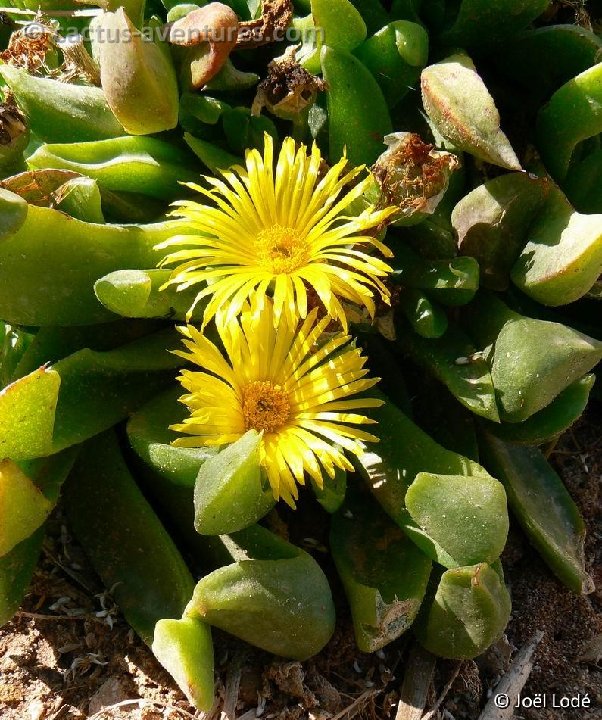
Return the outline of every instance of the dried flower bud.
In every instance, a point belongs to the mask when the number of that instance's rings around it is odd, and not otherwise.
[[[24,69],[31,74],[35,73],[41,68],[48,68],[56,60],[55,41],[56,30],[51,21],[43,21],[37,18],[22,29],[14,31],[10,36],[8,47],[0,53],[0,59],[5,63]],[[51,57],[51,62],[47,63],[47,56]]]
[[[286,30],[292,21],[294,8],[292,0],[263,0],[262,7],[262,14],[259,18],[244,22],[240,24],[237,46],[242,49],[251,49],[283,39]]]
[[[268,66],[268,74],[258,87],[256,96],[252,106],[252,115],[259,115],[264,107],[275,116],[287,120],[294,120],[299,118],[303,112],[313,105],[318,93],[326,89],[324,81],[308,72],[296,60],[297,47],[289,47],[282,57],[274,59]]]
[[[29,142],[29,130],[27,126],[25,117],[17,107],[10,102],[6,102],[0,105],[0,168],[4,168],[18,162]]]
[[[417,215],[432,214],[446,191],[451,173],[459,167],[459,162],[456,156],[448,152],[436,150],[433,146],[422,141],[418,134],[402,132],[390,134],[384,138],[389,149],[380,156],[372,168],[372,172],[380,188],[383,203],[387,205],[395,205],[400,208],[401,218],[406,220]]]

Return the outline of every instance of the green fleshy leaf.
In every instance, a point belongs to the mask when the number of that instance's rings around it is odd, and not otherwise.
[[[177,433],[169,429],[170,425],[181,422],[187,411],[178,401],[182,393],[181,386],[176,386],[161,393],[144,405],[131,416],[126,429],[131,446],[138,456],[150,467],[174,484],[193,489],[201,466],[205,461],[219,452],[219,447],[210,447],[194,448],[173,446],[173,441],[178,437]],[[192,504],[192,494],[190,499]]]
[[[4,556],[17,545],[35,532],[45,521],[51,510],[53,505],[26,474],[11,460],[5,459],[0,464],[0,557]]]
[[[579,510],[573,501],[560,478],[554,471],[538,449],[511,445],[484,433],[481,437],[481,448],[483,460],[505,485],[510,506],[526,534],[548,565],[564,584],[577,593],[593,592],[594,586],[584,567],[584,543],[586,528]]]
[[[511,276],[514,283],[527,295],[542,304],[550,306],[566,305],[584,296],[596,282],[602,273],[602,214],[586,215],[575,212],[569,202],[559,190],[555,190],[529,230],[528,241],[512,269]]]
[[[206,460],[200,469],[196,480],[194,500],[195,508],[195,528],[200,534],[207,535],[225,534],[241,530],[255,523],[273,507],[275,500],[271,489],[266,482],[260,467],[260,455],[261,435],[254,430],[249,430],[246,434],[214,456]]]
[[[532,445],[540,445],[556,438],[572,426],[581,416],[585,409],[596,378],[593,374],[589,374],[570,385],[557,396],[549,405],[522,422],[518,423],[503,423],[499,424],[487,423],[487,431],[504,441],[514,443]]]
[[[191,704],[198,710],[209,711],[214,703],[214,671],[213,648],[210,627],[198,619],[187,617],[180,619],[160,619],[155,626],[152,648],[153,653],[166,670],[170,673]]]
[[[463,197],[452,211],[451,222],[458,235],[458,246],[460,253],[477,259],[480,267],[482,285],[494,290],[503,290],[508,287],[512,268],[527,240],[529,227],[542,207],[546,197],[552,188],[551,182],[520,173],[510,173],[484,183]]]
[[[0,417],[5,419],[0,425],[0,455],[17,460],[25,460],[53,454],[65,448],[83,441],[114,425],[168,383],[179,362],[167,349],[178,345],[173,331],[167,330],[144,337],[114,350],[102,352],[83,349],[57,362],[49,369],[41,368],[7,386],[0,394]]]
[[[185,613],[186,617],[198,618],[269,652],[294,659],[304,660],[319,652],[329,640],[334,629],[334,606],[326,577],[311,556],[259,527],[255,526],[233,536],[228,544],[234,546],[231,551],[245,558],[250,554],[254,559],[240,559],[235,563],[219,569],[199,581]]]
[[[415,628],[418,640],[428,651],[445,658],[469,659],[481,654],[502,635],[510,617],[511,604],[509,594],[499,574],[485,562],[474,566],[451,569],[443,573],[432,603],[426,606]]]
[[[423,103],[428,116],[440,134],[452,142],[455,147],[470,153],[482,160],[512,170],[521,170],[521,165],[508,140],[500,128],[499,114],[493,100],[470,58],[463,54],[455,54],[439,63],[427,67],[422,73],[421,79]]]
[[[340,511],[333,516],[330,537],[330,546],[334,561],[344,586],[353,618],[356,641],[360,650],[364,652],[375,652],[397,638],[408,629],[416,617],[425,594],[432,563],[379,508],[376,502],[369,497],[360,496],[349,499]]]
[[[499,417],[494,386],[489,366],[470,341],[457,327],[451,326],[441,339],[425,339],[411,333],[400,333],[397,341],[400,347],[421,367],[425,367],[440,381],[445,384],[460,403],[476,414],[498,423]]]
[[[419,473],[406,494],[406,507],[417,528],[405,527],[406,532],[427,555],[446,567],[451,568],[482,562],[492,563],[499,557],[505,545],[509,526],[505,492],[502,484],[493,478],[482,475],[473,477]]]

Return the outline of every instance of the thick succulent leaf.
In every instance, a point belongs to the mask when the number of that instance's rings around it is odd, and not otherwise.
[[[344,51],[324,46],[321,53],[321,59],[324,77],[328,86],[327,99],[329,122],[329,156],[332,163],[338,162],[345,152],[350,162],[355,165],[372,164],[383,151],[383,138],[393,130],[387,106],[381,90],[371,73],[356,57]]]
[[[422,25],[404,20],[399,20],[379,27],[377,32],[366,40],[355,50],[355,54],[372,73],[379,84],[390,107],[395,105],[410,92],[419,79],[420,73],[428,61],[429,39],[428,34]]]
[[[14,547],[33,534],[45,521],[53,506],[32,480],[24,473],[15,462],[5,459],[0,462],[0,558],[10,552]]]
[[[274,496],[260,466],[260,455],[261,435],[254,430],[249,430],[245,435],[212,457],[207,459],[200,468],[196,481],[194,498],[195,510],[195,528],[200,534],[207,535],[227,534],[241,530],[255,523],[266,514],[275,504]]]
[[[179,619],[160,619],[155,626],[152,648],[153,653],[166,670],[170,673],[191,704],[196,708],[203,711],[209,711],[214,703],[214,669],[213,648],[210,627],[198,619],[187,617]]]
[[[507,444],[488,434],[482,434],[481,439],[481,449],[484,462],[491,471],[495,473],[505,485],[511,509],[531,541],[550,568],[564,584],[576,593],[590,593],[594,588],[592,580],[586,572],[584,566],[584,553],[585,525],[580,513],[560,478],[538,449]]]
[[[451,221],[458,237],[458,248],[460,253],[477,259],[481,270],[481,283],[492,290],[505,290],[509,285],[511,269],[527,241],[530,226],[540,210],[552,186],[550,182],[522,173],[513,173],[500,176],[481,185],[463,197],[453,209]]]
[[[115,116],[127,132],[133,135],[144,135],[173,129],[178,123],[179,95],[175,70],[169,51],[137,31],[121,6],[116,12],[105,12],[95,21],[94,48],[100,71],[101,83],[107,102]]]
[[[551,0],[499,0],[492,2],[485,0],[462,0],[459,7],[458,13],[451,28],[444,32],[441,38],[446,44],[484,49],[490,49],[492,45],[511,39],[545,11],[550,4]]]
[[[28,210],[28,205],[21,197],[5,189],[0,189],[0,242],[16,233],[26,221]]]
[[[447,450],[438,444],[416,425],[383,395],[371,389],[371,395],[381,396],[385,402],[381,407],[369,410],[370,416],[378,422],[379,443],[371,446],[356,462],[356,468],[382,507],[392,519],[402,526],[407,523],[407,514],[405,510],[405,495],[408,488],[420,472],[427,472],[445,475],[488,475],[483,467],[471,460],[456,453]]]
[[[519,423],[486,424],[487,431],[498,438],[507,442],[530,445],[539,445],[555,439],[572,426],[581,416],[587,405],[596,378],[593,374],[589,374],[571,384],[556,397],[548,406],[537,412],[527,419]]]
[[[129,420],[126,428],[129,441],[136,454],[150,467],[173,484],[193,489],[201,465],[219,451],[219,447],[190,448],[173,446],[172,442],[179,436],[168,426],[182,422],[187,410],[177,401],[182,393],[181,386],[176,386],[169,389],[153,398],[133,414]],[[190,502],[192,507],[192,493],[190,493]]]
[[[330,549],[350,605],[358,647],[364,652],[374,652],[388,644],[405,632],[415,619],[426,591],[432,563],[404,534],[400,528],[390,520],[373,499],[362,494],[354,494],[333,517],[330,536]]]
[[[349,0],[311,0],[311,12],[316,27],[322,31],[322,38],[323,43],[333,48],[345,51],[352,51],[365,40],[367,33],[366,25],[360,13]],[[318,43],[318,50],[322,47]]]
[[[602,358],[602,342],[596,340],[563,325],[529,318],[525,318],[506,323],[497,340],[495,346],[491,372],[500,407],[500,417],[507,422],[521,422],[549,405],[562,391],[591,370]]]
[[[334,608],[328,583],[321,569],[312,557],[261,528],[255,526],[233,536],[228,543],[233,554],[242,557],[233,564],[221,568],[199,580],[184,616],[200,619],[269,652],[294,659],[303,660],[319,652],[331,637],[334,627]]]
[[[3,421],[0,427],[0,453],[3,457],[17,459],[25,457],[33,458],[49,454],[52,447],[52,438],[56,408],[61,380],[59,373],[54,370],[42,367],[26,377],[7,386],[0,393],[0,415]]]
[[[234,165],[240,165],[242,162],[240,158],[211,143],[196,137],[187,132],[184,135],[184,140],[193,152],[212,173],[216,173],[229,168]]]
[[[455,54],[436,64],[428,66],[422,73],[421,78],[423,104],[428,116],[438,132],[457,148],[470,153],[479,159],[510,170],[521,170],[521,165],[508,140],[500,128],[500,117],[492,97],[478,74],[472,61],[466,54]]]
[[[0,394],[0,455],[17,460],[25,460],[53,454],[62,449],[81,442],[110,427],[121,420],[169,382],[179,362],[168,350],[178,345],[174,331],[166,330],[140,339],[114,350],[101,352],[83,349],[47,368],[43,367],[21,378],[5,388]]]
[[[94,291],[97,298],[108,310],[123,317],[138,318],[163,318],[184,321],[198,294],[198,288],[179,291],[173,286],[162,289],[170,275],[170,271],[157,269],[145,270],[117,270],[97,280],[94,285]],[[200,316],[205,306],[201,303],[196,306],[195,316]]]
[[[528,233],[528,241],[512,269],[511,278],[522,291],[540,303],[550,306],[566,305],[584,296],[596,282],[602,273],[602,214],[586,215],[577,213],[559,190],[555,190],[550,196]]]
[[[36,567],[44,538],[44,528],[39,528],[30,536],[21,542],[6,554],[0,557],[0,627],[11,620],[22,602]]]
[[[25,70],[10,64],[0,65],[0,75],[8,85],[26,116],[32,132],[40,139],[46,142],[76,142],[118,137],[124,134],[124,129],[109,108],[103,90],[93,86],[68,83],[32,75]]]
[[[27,160],[28,168],[35,170],[54,168],[69,170],[96,180],[101,188],[115,192],[135,193],[166,201],[181,196],[182,189],[179,183],[198,179],[198,173],[191,166],[189,154],[169,142],[154,138],[125,136],[119,138],[79,143],[43,144]]]
[[[19,536],[24,538],[4,554],[0,553],[0,626],[11,619],[21,603],[31,581],[44,538],[44,528],[38,525],[38,521],[43,522],[48,511],[53,508],[58,500],[61,488],[73,466],[77,453],[77,447],[50,457],[22,463],[17,467],[7,460],[1,464],[4,468],[8,465],[9,472],[13,474],[20,473],[26,480],[29,486],[25,493],[19,492],[12,482],[9,488],[11,495],[0,501],[0,510],[4,511],[15,512],[16,516],[11,515],[0,522],[0,542],[6,543],[9,538],[11,529],[17,529],[12,539],[17,540]],[[44,504],[36,493],[40,494],[44,499]],[[27,500],[33,496],[34,500],[33,504]],[[23,486],[23,477],[19,481]],[[29,534],[35,525],[35,530]]]
[[[528,29],[509,40],[504,46],[504,52],[494,54],[493,60],[500,72],[514,83],[518,83],[529,92],[529,96],[541,101],[545,100],[562,85],[599,62],[602,50],[602,40],[592,31],[575,24],[558,24]],[[554,58],[554,62],[540,62],[545,57]]]
[[[435,300],[445,305],[454,306],[460,306],[466,304],[472,300],[479,286],[479,265],[473,257],[458,257],[442,260],[437,260],[425,258],[412,251],[404,242],[395,247],[395,255],[391,263],[393,268],[392,281],[404,286],[422,290]]]
[[[428,297],[426,293],[420,290],[412,288],[404,288],[399,294],[399,305],[407,320],[415,333],[421,337],[429,339],[442,337],[448,329],[448,318],[446,312],[435,301]],[[408,332],[403,327],[401,333]]]
[[[516,423],[522,422],[549,405],[560,393],[595,367],[602,357],[602,342],[588,336],[562,324],[523,316],[511,310],[497,296],[483,294],[470,306],[470,310],[465,319],[466,327],[481,347],[489,348],[489,359],[492,377],[502,421]]]
[[[537,120],[537,146],[548,171],[560,183],[567,175],[574,151],[579,143],[602,132],[602,62],[581,73],[557,90],[546,105],[540,110]]]
[[[64,488],[65,504],[72,529],[105,586],[113,589],[113,596],[128,622],[148,645],[152,644],[156,622],[164,618],[179,618],[192,595],[194,583],[186,564],[167,532],[140,491],[126,464],[119,447],[118,439],[112,430],[86,442]]]
[[[601,215],[602,211],[602,192],[601,188],[602,172],[602,150],[596,149],[581,160],[573,162],[562,185],[563,189],[571,203],[580,213]]]
[[[419,473],[407,492],[405,500],[408,512],[416,527],[408,525],[403,528],[411,539],[432,559],[449,568],[484,562],[491,563],[499,557],[505,545],[509,526],[505,492],[501,483],[489,476],[460,476]]]
[[[499,416],[491,373],[488,363],[462,331],[452,325],[440,339],[424,339],[413,333],[400,333],[397,342],[402,349],[421,367],[426,368],[441,382],[445,384],[458,401],[474,413],[495,422],[499,422]]]
[[[500,575],[497,571],[485,563],[472,566],[450,569],[443,573],[431,605],[425,607],[415,628],[416,637],[426,649],[438,656],[448,658],[469,659],[481,654],[502,635],[510,617],[511,603],[509,594]]]
[[[114,270],[154,267],[162,257],[162,253],[154,250],[155,245],[177,234],[187,233],[187,228],[181,222],[171,221],[143,226],[100,225],[85,223],[56,210],[29,205],[26,220],[0,243],[0,315],[7,323],[38,326],[51,325],[83,325],[105,322],[115,318],[94,296],[94,282]]]

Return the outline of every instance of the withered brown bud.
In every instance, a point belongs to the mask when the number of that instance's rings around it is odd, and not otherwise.
[[[436,150],[433,145],[426,143],[415,133],[402,132],[389,135],[384,138],[388,148],[378,159],[372,168],[372,172],[380,188],[382,202],[387,205],[395,205],[399,207],[401,220],[406,220],[417,215],[432,214],[446,191],[451,173],[459,167],[459,161],[455,155],[445,151]]]
[[[55,50],[55,42],[56,31],[51,22],[41,20],[36,17],[34,21],[22,29],[16,30],[11,34],[7,48],[0,53],[0,60],[8,64],[24,69],[28,72],[33,74],[41,68],[46,67],[46,56]]]
[[[237,47],[244,49],[251,49],[283,39],[286,31],[293,18],[293,0],[263,0],[262,7],[262,14],[260,18],[240,23]]]
[[[296,61],[296,47],[289,47],[283,56],[275,59],[269,64],[267,77],[259,84],[252,108],[252,115],[259,115],[264,107],[275,116],[283,119],[292,120],[298,119],[302,113],[314,104],[318,92],[324,91],[326,87],[323,80],[311,74]]]
[[[0,104],[0,168],[4,168],[11,165],[19,160],[29,141],[29,131],[25,117],[21,112],[11,101]]]

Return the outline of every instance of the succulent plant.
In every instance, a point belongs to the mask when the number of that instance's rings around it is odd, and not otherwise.
[[[92,56],[67,51],[72,30],[63,12],[37,45],[24,30],[4,40],[0,134],[0,621],[9,621],[23,599],[40,551],[46,519],[60,499],[80,543],[129,622],[199,710],[213,706],[212,625],[272,653],[303,660],[321,651],[334,630],[330,573],[339,573],[360,650],[373,653],[408,632],[431,653],[446,658],[473,658],[503,634],[512,608],[500,561],[512,514],[558,579],[578,594],[592,591],[583,556],[584,523],[572,499],[540,449],[574,424],[586,407],[602,357],[602,192],[600,38],[586,29],[542,22],[549,0],[435,2],[360,0],[239,0],[187,6],[106,3],[92,21],[75,13],[71,21],[92,37]],[[334,566],[325,569],[293,538],[272,531],[302,497],[298,514],[314,513],[326,530]],[[51,19],[56,5],[49,0],[41,9]]]

